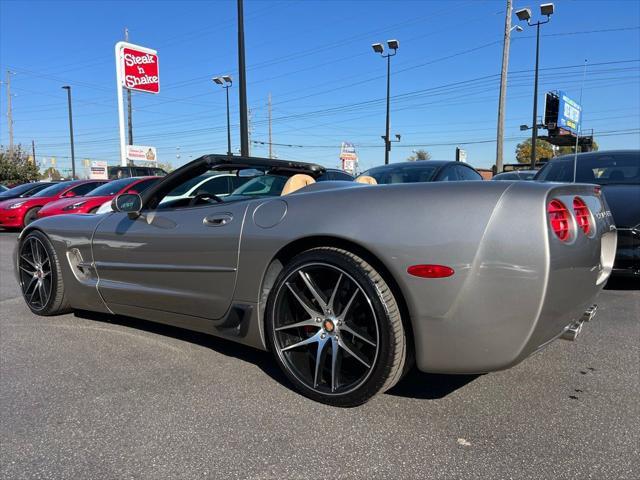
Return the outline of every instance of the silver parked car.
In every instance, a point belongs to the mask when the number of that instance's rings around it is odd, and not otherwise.
[[[592,185],[488,182],[446,182],[379,185],[340,181],[315,182],[326,170],[318,165],[278,160],[207,155],[171,173],[142,194],[121,194],[114,202],[117,211],[103,215],[62,215],[36,220],[21,233],[15,255],[16,274],[27,306],[38,315],[53,315],[78,309],[132,316],[204,332],[273,352],[274,358],[297,390],[315,400],[338,406],[358,406],[397,383],[413,362],[424,372],[457,373],[489,372],[514,366],[558,337],[574,338],[594,312],[593,301],[611,272],[617,236],[607,204]],[[262,172],[266,178],[287,177],[277,197],[257,187],[222,199],[208,192],[162,204],[163,198],[182,184],[211,170],[236,171],[240,177],[245,169]],[[576,197],[580,202],[580,212],[572,208]]]

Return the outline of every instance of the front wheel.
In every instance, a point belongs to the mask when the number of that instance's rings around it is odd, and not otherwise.
[[[71,310],[66,298],[61,269],[59,261],[51,242],[41,231],[33,230],[20,242],[17,258],[17,266],[21,290],[26,303],[33,313],[44,316],[60,314]]]
[[[39,210],[39,208],[32,208],[25,213],[23,224],[24,227],[28,226],[31,223],[37,219],[37,214]]]
[[[266,328],[269,345],[279,365],[298,391],[311,399],[335,406],[349,407],[363,404],[375,395],[392,387],[401,378],[406,358],[406,338],[398,306],[392,292],[380,274],[367,261],[343,249],[325,247],[309,250],[296,256],[281,272],[269,296],[266,313]]]

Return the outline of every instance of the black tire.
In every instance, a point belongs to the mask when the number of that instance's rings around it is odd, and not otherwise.
[[[96,213],[100,207],[101,206],[96,206],[98,207],[93,207],[95,208],[90,209],[88,213],[92,214],[96,214]]]
[[[32,230],[21,240],[18,250],[17,260],[21,291],[27,305],[33,313],[42,316],[47,316],[63,314],[72,311],[66,296],[60,262],[50,241],[46,235],[38,230]],[[39,289],[38,281],[42,279],[42,290]],[[41,277],[37,278],[36,271],[42,272]]]
[[[354,407],[365,403],[374,396],[393,387],[402,377],[407,356],[407,340],[398,305],[391,290],[380,274],[365,260],[346,250],[330,247],[321,247],[306,251],[293,258],[280,273],[269,295],[266,308],[266,337],[278,364],[297,391],[314,400],[338,407]],[[314,317],[316,311],[321,311],[322,318]]]
[[[40,209],[41,208],[37,207],[31,209],[26,212],[24,218],[23,223],[23,227],[25,227],[37,219],[37,214]]]

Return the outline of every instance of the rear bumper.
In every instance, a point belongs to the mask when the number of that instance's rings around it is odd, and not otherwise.
[[[616,255],[613,270],[614,275],[640,277],[640,228],[623,228],[618,228],[618,241]]]
[[[532,212],[531,199],[524,195],[506,199],[504,208],[498,206],[486,230],[472,264],[455,266],[456,274],[449,279],[452,288],[459,288],[454,300],[440,315],[433,315],[419,297],[426,295],[416,291],[408,302],[416,347],[416,364],[421,371],[437,373],[482,373],[505,369],[515,365],[580,324],[586,311],[592,306],[611,273],[616,249],[617,234],[609,216],[597,216],[596,236],[589,236],[580,232],[570,243],[562,242],[546,227],[546,210],[539,211],[544,229],[527,222],[519,223],[523,215],[516,216],[512,212]],[[553,195],[569,205],[579,190],[570,188],[565,198],[561,187]],[[608,211],[605,203],[596,209],[599,199],[593,196],[588,201],[592,212]],[[412,307],[418,304],[422,305],[422,311]],[[505,226],[510,226],[506,235]]]

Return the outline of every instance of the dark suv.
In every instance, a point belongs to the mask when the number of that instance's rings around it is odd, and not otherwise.
[[[160,168],[156,167],[136,166],[133,165],[129,166],[116,166],[108,167],[109,180],[124,178],[133,177],[159,176],[163,176],[167,175],[167,172]]]

